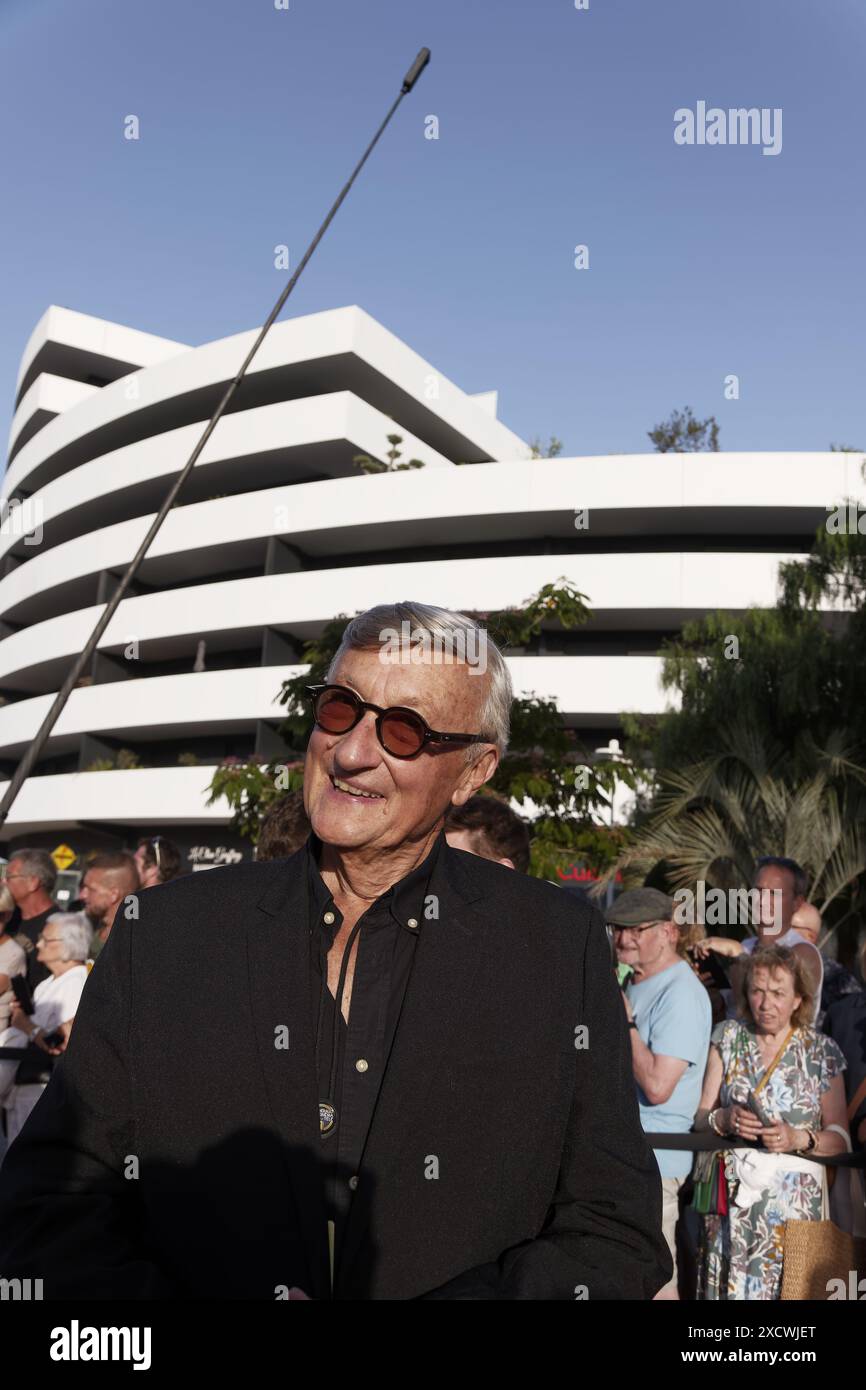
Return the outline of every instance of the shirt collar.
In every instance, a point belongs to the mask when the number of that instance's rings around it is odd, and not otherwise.
[[[424,910],[428,886],[445,841],[444,827],[437,836],[428,854],[422,862],[380,896],[375,906],[386,904],[394,921],[414,934],[419,932],[424,919]],[[320,840],[312,831],[306,843],[308,879],[311,903],[318,917],[333,906],[333,899],[319,871]]]

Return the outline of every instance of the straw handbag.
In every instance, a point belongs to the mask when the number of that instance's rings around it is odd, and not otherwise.
[[[781,1300],[827,1300],[830,1280],[841,1280],[846,1289],[850,1287],[852,1273],[854,1289],[866,1274],[866,1239],[853,1237],[829,1220],[785,1222]]]
[[[837,1172],[837,1189],[847,1177],[850,1192],[848,1210],[853,1231],[843,1230],[832,1220],[785,1222],[781,1300],[828,1300],[830,1280],[840,1280],[849,1297],[856,1297],[860,1280],[866,1276],[866,1215],[864,1211],[864,1183],[862,1171],[840,1168]],[[859,1107],[866,1089],[865,1080],[848,1106],[849,1124]],[[840,1130],[844,1134],[850,1153],[851,1144],[847,1134]],[[825,1183],[825,1215],[827,1210],[827,1189]]]

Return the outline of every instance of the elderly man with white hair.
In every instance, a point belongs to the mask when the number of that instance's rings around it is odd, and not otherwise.
[[[92,934],[83,913],[65,914],[59,911],[49,915],[36,942],[37,961],[49,971],[48,976],[37,985],[33,994],[34,1011],[29,1016],[17,1003],[11,1007],[10,1026],[0,1032],[0,1047],[27,1047],[30,1043],[52,1058],[61,1055],[66,1046],[88,974],[86,963]],[[0,1062],[0,1104],[6,1109],[6,1139],[10,1144],[17,1135],[45,1089],[45,1082],[16,1082],[20,1062],[3,1058]],[[56,1036],[57,1042],[45,1041]]]
[[[661,1230],[661,1184],[638,1117],[626,1024],[601,917],[553,886],[447,845],[443,828],[448,807],[462,805],[493,775],[507,743],[512,692],[506,662],[483,630],[464,615],[413,603],[376,607],[350,621],[325,681],[308,689],[314,724],[306,754],[303,798],[313,833],[292,857],[193,874],[139,895],[137,911],[120,913],[90,976],[69,1048],[0,1174],[0,1276],[41,1276],[46,1297],[373,1300],[650,1299],[672,1274]],[[126,1180],[130,1154],[136,1159],[136,1181]]]

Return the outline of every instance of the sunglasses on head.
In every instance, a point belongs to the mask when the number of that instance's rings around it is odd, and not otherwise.
[[[491,741],[482,734],[448,733],[431,729],[421,715],[406,707],[383,708],[362,700],[352,689],[340,685],[326,684],[307,687],[317,725],[325,732],[331,734],[344,734],[354,728],[369,710],[376,715],[375,725],[377,736],[383,749],[393,757],[407,759],[417,756],[428,743],[447,743],[465,745]]]
[[[158,835],[147,839],[146,844],[152,848],[157,869],[161,871],[160,850],[160,842],[164,837]]]

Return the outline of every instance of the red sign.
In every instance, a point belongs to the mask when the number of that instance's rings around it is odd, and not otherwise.
[[[593,883],[598,881],[599,877],[597,872],[579,865],[572,864],[568,870],[556,869],[557,877],[562,881],[582,883]],[[622,874],[617,870],[614,882],[622,884]]]

